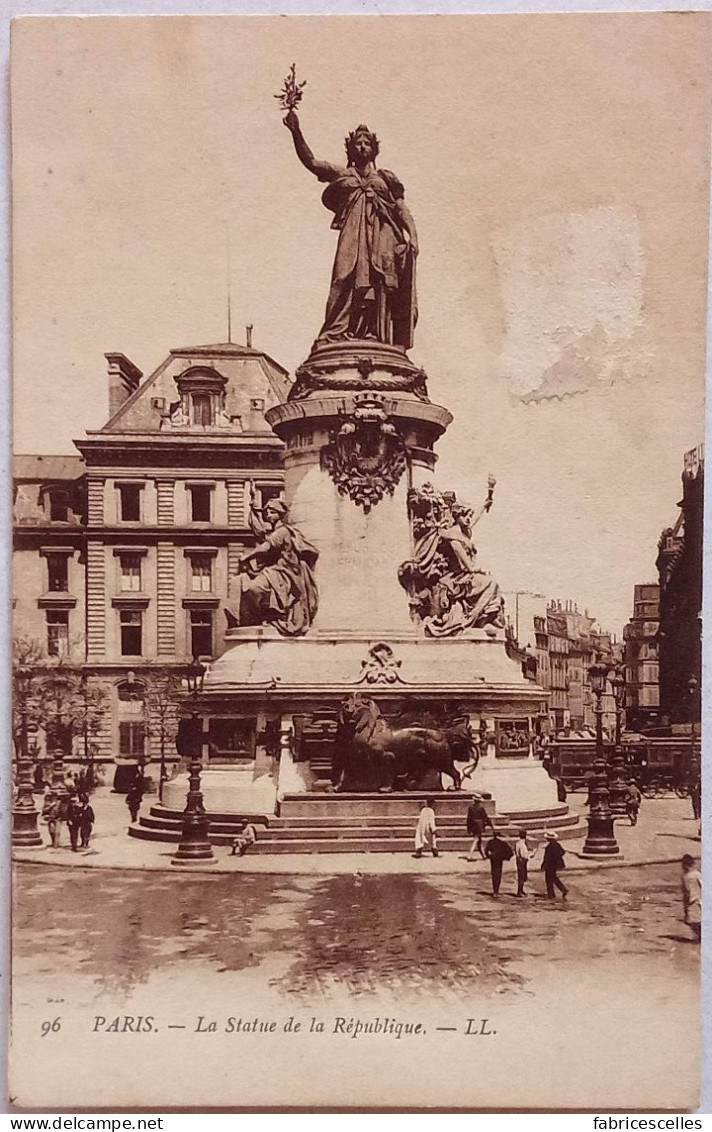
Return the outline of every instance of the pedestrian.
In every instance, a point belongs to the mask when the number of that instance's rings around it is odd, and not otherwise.
[[[127,793],[126,797],[126,801],[130,814],[132,823],[136,823],[141,805],[143,796],[143,792],[140,780],[136,780],[132,784]]]
[[[62,804],[57,796],[52,794],[48,794],[45,799],[43,810],[43,816],[47,823],[52,848],[57,849],[60,845],[61,825],[63,810]]]
[[[250,823],[245,822],[237,836],[232,841],[232,855],[236,854],[241,857],[253,846],[257,839],[255,827]]]
[[[638,814],[642,800],[642,795],[635,779],[633,779],[628,786],[625,799],[626,812],[628,816],[631,826],[637,825]]]
[[[518,839],[515,845],[514,851],[517,876],[517,889],[516,896],[521,898],[525,896],[524,887],[528,879],[528,865],[536,850],[530,847],[527,840],[527,829],[520,829]]]
[[[564,860],[565,851],[560,844],[556,832],[548,830],[545,835],[548,842],[545,849],[541,867],[544,872],[548,898],[555,899],[555,888],[561,892],[563,901],[567,899],[568,890],[557,874],[566,867]]]
[[[468,808],[466,820],[467,832],[473,839],[468,855],[468,861],[473,861],[476,848],[484,860],[485,855],[482,844],[482,840],[486,826],[493,830],[493,824],[483,803],[482,795],[475,793]]]
[[[66,810],[66,819],[70,837],[70,843],[72,852],[76,852],[78,847],[81,819],[81,805],[78,798],[72,794],[67,801]]]
[[[697,942],[701,943],[701,874],[692,855],[686,854],[681,858],[682,874],[681,879],[685,922],[690,928]]]
[[[80,834],[81,840],[80,844],[81,848],[88,848],[95,821],[95,814],[89,802],[88,796],[85,794],[80,797],[81,808],[80,815]]]
[[[700,821],[701,815],[701,782],[698,776],[690,784],[689,791],[692,807],[694,820]]]
[[[436,823],[433,798],[427,798],[422,804],[415,832],[415,850],[414,857],[418,858],[422,857],[423,849],[430,849],[434,857],[438,857]]]
[[[495,827],[491,840],[486,844],[485,855],[490,861],[491,877],[493,897],[498,897],[501,881],[503,865],[504,861],[511,859],[513,852],[512,848],[500,835]]]

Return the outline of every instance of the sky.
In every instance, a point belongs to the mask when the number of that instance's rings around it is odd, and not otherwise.
[[[292,371],[305,358],[321,324],[336,240],[316,182],[298,163],[275,98],[292,61],[307,84],[300,113],[304,132],[317,157],[339,162],[346,132],[365,121],[381,138],[380,165],[398,174],[419,231],[418,283],[420,315],[412,358],[428,372],[430,398],[452,410],[455,420],[439,443],[438,485],[473,503],[484,497],[488,472],[496,476],[495,506],[476,531],[481,561],[507,591],[535,591],[589,608],[603,627],[619,633],[632,610],[633,584],[653,581],[659,531],[676,521],[683,453],[703,439],[710,93],[712,20],[710,13],[492,16],[29,18],[14,22],[12,42],[13,228],[15,451],[71,452],[72,438],[103,424],[107,414],[105,351],[123,351],[148,375],[174,347],[226,340],[228,253],[234,341],[244,341],[243,324],[254,323],[253,342]]]

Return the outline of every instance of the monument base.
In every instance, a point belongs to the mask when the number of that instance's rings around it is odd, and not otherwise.
[[[256,829],[257,839],[249,854],[397,853],[414,851],[414,833],[419,811],[426,798],[433,798],[437,826],[438,846],[442,851],[465,854],[473,843],[466,827],[467,809],[473,797],[462,791],[413,792],[383,793],[338,793],[308,792],[285,795],[280,801],[277,814],[254,815],[234,810],[208,812],[208,836],[212,845],[230,845],[247,816]],[[513,841],[521,828],[527,829],[536,842],[548,830],[555,830],[561,840],[580,838],[585,830],[581,821],[564,803],[538,809],[524,809],[499,813],[493,799],[485,798],[484,804],[494,825],[503,837]],[[182,812],[155,804],[129,831],[130,837],[167,842],[180,842],[182,826]]]
[[[205,808],[208,813],[220,813],[267,817],[274,815],[277,793],[274,778],[266,773],[255,778],[254,768],[250,765],[242,768],[220,767],[208,767],[201,774],[201,791]],[[167,811],[181,811],[185,806],[188,784],[188,773],[181,773],[164,784],[163,805]]]

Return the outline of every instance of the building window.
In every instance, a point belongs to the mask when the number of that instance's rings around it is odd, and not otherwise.
[[[140,485],[132,484],[119,484],[120,504],[120,519],[124,522],[136,522],[140,521]]]
[[[50,610],[46,612],[47,632],[47,652],[49,656],[59,657],[66,654],[68,647],[68,610]]]
[[[193,485],[189,487],[191,499],[191,521],[209,523],[211,520],[211,497],[212,489],[210,485]]]
[[[258,507],[262,509],[266,507],[267,503],[273,500],[282,498],[282,487],[275,485],[263,485],[257,488],[258,495],[256,502]]]
[[[140,610],[120,610],[121,656],[140,656],[142,652],[142,615]]]
[[[51,592],[62,592],[64,593],[68,591],[68,560],[66,555],[62,554],[51,554],[47,556],[48,580],[48,590]]]
[[[119,725],[119,753],[121,757],[143,759],[145,752],[145,723],[136,721],[121,721]]]
[[[210,393],[193,393],[191,398],[192,404],[193,425],[205,427],[210,427],[213,423],[212,405],[213,399]]]
[[[190,610],[190,625],[191,651],[193,656],[212,656],[213,648],[213,614],[211,610]]]
[[[52,490],[49,494],[49,501],[50,521],[55,522],[67,522],[69,517],[68,512],[68,497],[66,491]]]
[[[193,555],[191,558],[191,588],[193,592],[210,592],[212,588],[212,557],[203,555]]]
[[[141,556],[137,554],[120,554],[121,590],[137,592],[141,590]]]

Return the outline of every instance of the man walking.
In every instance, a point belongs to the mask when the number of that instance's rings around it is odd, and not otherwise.
[[[435,815],[434,810],[434,799],[427,798],[421,808],[415,834],[415,850],[414,857],[418,858],[422,857],[423,849],[431,849],[434,858],[439,856],[437,847]]]
[[[56,850],[60,845],[61,822],[63,815],[63,805],[59,798],[55,795],[49,794],[46,799],[43,811],[43,815],[47,823],[52,848]]]
[[[519,836],[514,849],[516,869],[517,873],[517,890],[516,895],[519,899],[525,896],[524,887],[528,877],[528,868],[529,862],[534,855],[535,849],[531,849],[527,841],[527,831],[524,829],[519,829]]]
[[[71,795],[67,802],[66,819],[70,837],[71,851],[75,853],[78,849],[79,836],[81,820],[81,806],[78,799],[75,795]]]
[[[129,809],[132,823],[136,823],[143,797],[143,789],[138,778],[131,786],[126,796],[126,803]]]
[[[642,795],[636,781],[632,779],[626,792],[625,802],[626,810],[631,826],[637,825],[638,814],[642,800]]]
[[[685,921],[693,933],[697,942],[701,942],[701,874],[696,865],[694,858],[689,854],[685,854],[682,859],[682,875],[681,880],[683,900],[684,916]]]
[[[466,821],[467,831],[473,840],[467,859],[471,861],[475,859],[474,854],[476,848],[484,860],[485,855],[482,845],[482,840],[486,825],[491,830],[495,829],[484,805],[480,794],[473,794],[473,799],[468,808]]]
[[[513,851],[510,845],[502,839],[497,829],[494,828],[491,840],[487,844],[484,855],[490,860],[491,877],[493,897],[498,897],[501,882],[503,862],[512,858]]]
[[[93,809],[86,794],[80,797],[81,808],[80,813],[80,847],[84,849],[88,848],[95,820],[95,815]]]
[[[545,849],[541,868],[544,873],[548,899],[555,899],[555,888],[561,892],[563,901],[567,899],[568,890],[558,876],[558,872],[566,867],[564,860],[565,852],[558,840],[558,835],[552,831],[547,831],[545,835],[548,842]]]

